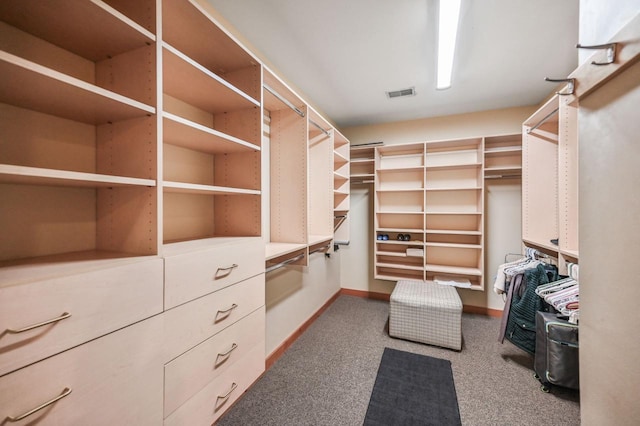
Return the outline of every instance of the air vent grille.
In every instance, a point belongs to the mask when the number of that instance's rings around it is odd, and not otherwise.
[[[393,98],[409,96],[413,96],[417,93],[415,93],[415,89],[416,88],[412,87],[410,88],[393,91],[390,91],[386,92],[388,98]]]

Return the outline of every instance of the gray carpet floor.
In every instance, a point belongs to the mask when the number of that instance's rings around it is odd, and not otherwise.
[[[392,338],[388,335],[388,302],[345,296],[340,296],[218,422],[219,425],[362,425],[382,354],[385,347],[451,360],[462,425],[527,425],[550,424],[567,426],[579,424],[579,392],[555,387],[548,393],[542,392],[538,381],[533,378],[533,358],[507,341],[501,345],[497,340],[500,320],[480,315],[462,314],[463,348],[460,352]]]

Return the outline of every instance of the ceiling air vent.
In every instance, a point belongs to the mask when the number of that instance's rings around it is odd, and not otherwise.
[[[410,88],[395,91],[391,91],[387,92],[386,93],[389,99],[393,98],[409,96],[413,96],[416,94],[414,86]]]

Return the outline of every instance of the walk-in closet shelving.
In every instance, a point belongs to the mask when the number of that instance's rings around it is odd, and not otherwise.
[[[333,210],[334,218],[334,239],[337,244],[348,244],[350,239],[350,234],[349,230],[350,224],[350,215],[349,217],[350,201],[351,167],[349,143],[348,139],[337,130],[334,129],[334,206]]]
[[[352,184],[370,184],[374,183],[375,171],[375,145],[364,144],[366,145],[352,145],[350,148],[350,176]]]
[[[561,274],[566,272],[566,262],[577,263],[579,259],[578,242],[578,149],[577,126],[577,106],[569,96],[555,95],[526,120],[523,127],[523,244],[535,248],[557,259]]]
[[[483,289],[482,279],[483,271],[483,139],[473,139],[438,141],[414,144],[393,145],[376,148],[375,169],[375,234],[376,278],[393,280],[407,278],[434,280],[435,278],[468,282],[473,289]]]
[[[517,178],[522,176],[522,134],[516,134],[514,135],[506,135],[485,137],[485,142],[484,155],[485,159],[484,164],[484,178]]]
[[[0,4],[0,128],[3,136],[0,140],[0,194],[3,200],[0,216],[3,237],[0,246],[0,259],[8,265],[17,261],[39,265],[47,262],[41,256],[55,256],[58,260],[118,258],[157,253],[156,226],[156,173],[155,86],[156,82],[155,35],[103,1],[84,2],[64,1],[60,3],[7,1]],[[155,2],[148,1],[146,6],[155,11]],[[115,33],[114,37],[104,37],[104,33]]]
[[[468,281],[473,289],[483,290],[483,209],[483,189],[484,185],[483,172],[483,140],[479,138],[431,142],[426,142],[426,176],[425,265],[426,279],[432,280],[437,278]]]
[[[395,145],[376,148],[375,153],[375,224],[375,277],[382,279],[423,279],[424,275],[423,257],[424,249],[424,143],[405,145]]]
[[[309,198],[308,209],[308,236],[307,241],[311,252],[317,246],[325,245],[333,239],[333,221],[335,173],[334,158],[336,154],[334,148],[334,132],[328,122],[312,108],[308,107],[308,137],[307,141],[308,151],[308,181],[309,187],[308,194]]]
[[[300,265],[307,265],[308,223],[308,156],[309,152],[308,145],[309,125],[307,105],[290,88],[268,69],[264,67],[263,86],[263,103],[265,126],[265,133],[268,134],[270,160],[270,237],[266,247],[266,256],[267,266],[274,263],[279,264],[287,260],[298,258],[291,264]],[[306,254],[299,258],[300,253]]]
[[[239,45],[204,13],[198,4],[185,0],[163,2],[163,39],[162,52],[163,76],[163,242],[168,243],[220,237],[261,236],[261,201],[260,69],[254,57]],[[201,43],[204,36],[208,43]]]

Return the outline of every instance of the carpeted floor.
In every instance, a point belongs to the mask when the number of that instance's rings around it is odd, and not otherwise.
[[[539,382],[532,377],[533,358],[508,342],[501,344],[497,342],[500,319],[478,315],[462,314],[463,348],[461,352],[390,338],[387,331],[388,302],[365,299],[349,296],[340,296],[241,399],[219,421],[218,425],[315,425],[362,425],[382,354],[385,347],[451,360],[462,424],[471,426],[492,425],[537,425],[545,422],[565,426],[579,425],[579,392],[554,387],[550,394],[542,393]]]

